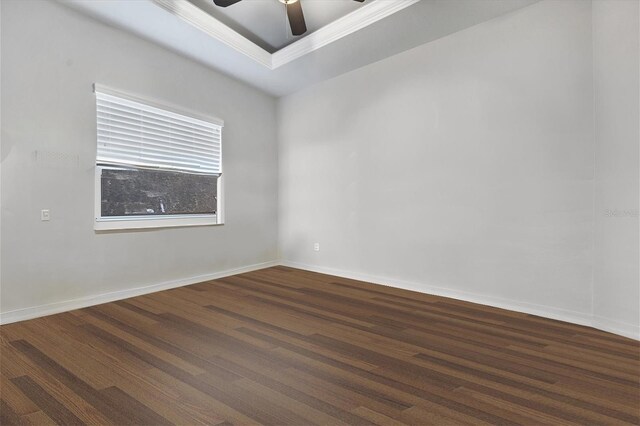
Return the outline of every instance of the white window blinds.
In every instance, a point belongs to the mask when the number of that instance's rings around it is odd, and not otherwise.
[[[190,117],[103,92],[96,88],[97,115],[97,163],[104,165],[118,165],[144,167],[217,175],[221,174],[221,125]]]

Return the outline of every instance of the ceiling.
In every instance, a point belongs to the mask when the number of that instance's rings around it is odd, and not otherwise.
[[[216,6],[212,0],[187,0],[191,3],[228,26],[270,53],[274,52],[296,41],[305,35],[297,37],[292,35],[287,21],[285,5],[277,0],[245,0],[225,8]],[[351,0],[302,0],[302,6],[307,27],[307,35],[354,11],[364,4]]]
[[[313,25],[332,20],[314,32],[310,31],[298,40],[275,51],[283,39],[274,36],[278,31],[270,28],[252,29],[253,35],[241,33],[240,25],[251,26],[250,22],[261,21],[263,16],[248,10],[253,7],[272,7],[265,4],[273,0],[245,0],[226,9],[242,6],[246,11],[238,12],[237,23],[225,22],[232,17],[219,15],[220,11],[200,9],[202,0],[149,0],[125,1],[102,0],[58,0],[62,3],[111,26],[133,33],[244,82],[275,96],[283,96],[350,71],[532,4],[539,0],[367,0],[350,12],[341,5],[346,2],[351,9],[356,1],[338,0],[302,0],[306,18],[312,16],[316,3],[319,10],[326,9]],[[277,11],[279,3],[273,7]]]

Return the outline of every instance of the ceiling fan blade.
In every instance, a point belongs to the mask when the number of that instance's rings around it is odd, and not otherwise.
[[[359,2],[363,2],[366,0],[354,0]]]
[[[242,0],[213,0],[214,4],[220,7],[227,7],[232,5]]]
[[[297,36],[305,33],[307,29],[301,5],[301,1],[299,0],[292,3],[286,3],[286,10],[292,33],[292,34]]]

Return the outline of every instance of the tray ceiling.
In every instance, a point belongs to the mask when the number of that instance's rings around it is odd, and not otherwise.
[[[293,36],[287,22],[285,5],[277,0],[245,0],[225,8],[216,6],[212,0],[187,0],[192,4],[223,23],[270,53],[274,52],[298,40],[304,36]],[[354,11],[365,4],[350,0],[301,0],[308,31],[305,36]]]
[[[275,96],[287,95],[312,85],[475,25],[527,6],[540,0],[367,0],[362,4],[349,0],[302,0],[304,5],[312,2],[325,3],[340,2],[355,3],[355,10],[348,12],[340,7],[327,6],[328,11],[324,18],[334,20],[272,53],[248,37],[267,37],[266,33],[244,35],[231,27],[243,23],[225,24],[221,16],[214,16],[197,5],[199,0],[147,0],[125,1],[103,0],[57,0],[64,4],[113,27],[128,31],[249,84]],[[278,0],[244,0],[248,5]],[[305,7],[305,18],[313,14]],[[279,4],[272,7],[277,11]]]

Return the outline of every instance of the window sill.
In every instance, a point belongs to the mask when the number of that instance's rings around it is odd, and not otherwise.
[[[205,215],[197,216],[193,216],[186,216],[168,217],[164,216],[148,217],[139,217],[135,218],[127,217],[101,218],[97,218],[94,224],[94,231],[108,231],[146,229],[152,229],[176,227],[208,226],[217,225],[223,225],[223,223],[218,221],[217,215]]]

